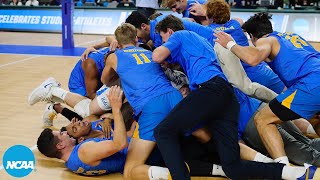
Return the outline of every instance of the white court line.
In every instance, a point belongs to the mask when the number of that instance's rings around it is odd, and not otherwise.
[[[78,44],[75,46],[80,46],[87,45],[93,43],[105,41],[105,38],[97,40],[95,40],[91,41]]]
[[[35,151],[33,150],[37,149],[37,145],[32,146],[31,148],[28,148],[32,151]],[[0,167],[0,171],[4,168],[2,164]]]
[[[42,55],[38,55],[36,56],[30,57],[17,61],[5,64],[1,65],[0,64],[0,68],[10,65],[22,62],[30,60],[41,56]]]
[[[78,56],[74,56],[60,55],[50,55],[36,54],[23,54],[9,53],[0,53],[0,55],[3,54],[7,55],[5,54],[13,55],[23,55],[36,56],[41,57],[39,56],[45,57],[43,56],[56,57],[80,57],[80,55]]]

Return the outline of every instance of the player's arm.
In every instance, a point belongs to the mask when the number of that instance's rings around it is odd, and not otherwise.
[[[87,95],[90,99],[94,99],[96,95],[96,91],[98,90],[99,82],[99,73],[95,62],[92,58],[88,58],[87,60],[82,62],[82,68],[84,72],[85,76],[85,83]]]
[[[113,78],[113,77],[117,75],[115,70],[117,66],[117,56],[113,53],[111,54],[107,57],[107,58],[105,62],[105,66],[103,70],[101,78],[101,82],[106,85],[108,85],[111,81]]]
[[[171,55],[170,61],[172,62],[170,63],[174,63],[175,57],[178,51],[179,51],[179,47],[181,46],[181,40],[179,39],[180,37],[177,33],[173,33],[166,43],[159,47],[154,50],[152,56],[153,61],[160,64],[163,62]],[[173,52],[175,53],[172,53]]]
[[[261,62],[268,58],[270,54],[272,49],[272,45],[271,40],[270,42],[268,38],[262,38],[257,41],[255,46],[241,46],[236,44],[233,40],[231,36],[223,32],[217,32],[213,35],[217,37],[218,38],[214,41],[222,45],[224,47],[229,49],[230,50],[237,56],[246,63],[253,66],[257,65]]]
[[[170,53],[169,49],[163,46],[161,46],[157,48],[153,51],[152,56],[153,61],[160,64],[166,60],[164,59],[167,59],[169,57]]]
[[[107,96],[111,105],[114,118],[114,127],[113,140],[108,140],[97,142],[88,142],[83,144],[79,149],[79,157],[84,163],[91,164],[95,163],[116,153],[122,150],[128,146],[125,124],[120,110],[123,102],[122,100],[123,96],[123,92],[118,85],[111,87],[108,95]]]

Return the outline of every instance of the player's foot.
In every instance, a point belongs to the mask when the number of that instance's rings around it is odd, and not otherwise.
[[[304,164],[305,168],[306,166],[306,171],[304,175],[296,179],[299,180],[314,180],[320,178],[320,177],[315,177],[315,174],[317,170],[317,168],[318,167],[314,166],[308,164]]]
[[[48,103],[45,108],[45,110],[43,116],[43,122],[44,126],[51,126],[53,125],[53,121],[56,116],[57,116],[57,112],[54,109],[54,104],[52,103]]]
[[[52,86],[59,87],[62,85],[53,78],[51,77],[46,80],[39,86],[33,90],[29,96],[28,101],[29,104],[32,105],[33,105],[40,101],[45,101],[50,102],[52,97],[52,95],[50,91]]]

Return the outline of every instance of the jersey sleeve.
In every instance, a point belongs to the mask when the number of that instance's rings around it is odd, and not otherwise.
[[[171,57],[166,60],[171,63],[175,63],[177,58],[178,58],[178,55],[180,51],[181,41],[179,37],[179,33],[177,32],[175,33],[171,36],[167,42],[162,45],[163,46],[169,49],[171,56]]]
[[[182,19],[183,24],[185,28],[185,30],[191,31],[196,33],[206,39],[212,39],[213,33],[213,29],[209,27],[201,25],[197,23],[189,21],[185,19]]]

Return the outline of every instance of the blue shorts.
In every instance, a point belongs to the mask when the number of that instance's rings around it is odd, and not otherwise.
[[[182,99],[183,98],[180,92],[176,90],[175,90],[159,96],[153,98],[145,104],[143,108],[140,117],[139,115],[138,125],[133,136],[135,138],[152,141],[155,142],[154,134],[154,130],[155,128],[168,114]]]
[[[70,75],[69,81],[68,84],[69,91],[75,93],[79,94],[83,96],[86,96],[86,88],[84,80],[84,73],[81,66],[81,59],[75,66]]]
[[[277,96],[276,99],[283,106],[304,118],[308,120],[320,111],[320,83],[315,81],[314,84],[310,85],[304,81],[300,81],[290,87],[283,93]],[[276,109],[272,109],[275,114],[279,117],[277,114]],[[311,76],[307,78],[312,78],[312,76]],[[315,85],[317,82],[319,85]],[[278,114],[280,113],[279,111]]]

